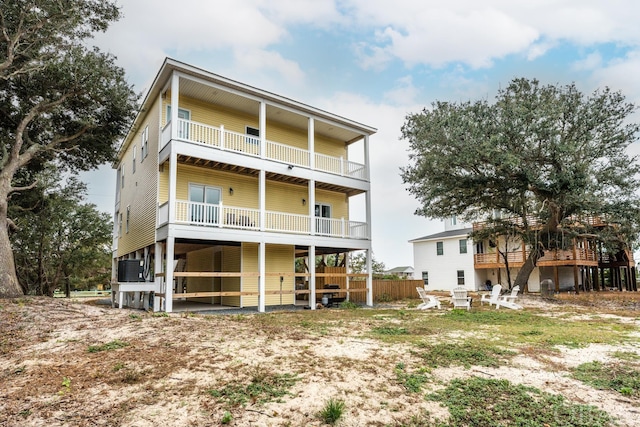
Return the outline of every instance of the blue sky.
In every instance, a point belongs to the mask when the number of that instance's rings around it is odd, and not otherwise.
[[[500,0],[451,0],[447,2],[422,0],[195,0],[119,0],[124,17],[93,42],[116,56],[136,90],[144,94],[166,56],[209,70],[210,71],[353,119],[379,129],[371,139],[373,249],[375,257],[389,268],[414,264],[410,239],[441,231],[442,222],[412,215],[418,204],[404,189],[398,169],[408,163],[407,143],[399,139],[405,114],[419,111],[436,100],[457,101],[494,98],[498,89],[516,77],[537,78],[544,83],[561,84],[577,83],[578,88],[587,93],[606,86],[623,92],[628,100],[640,105],[640,2],[633,0],[548,0],[526,1]],[[108,166],[82,176],[89,183],[89,200],[111,214],[114,206],[115,172]],[[640,153],[637,142],[631,152]]]

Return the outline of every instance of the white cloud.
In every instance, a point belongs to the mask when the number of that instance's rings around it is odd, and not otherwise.
[[[602,56],[599,52],[594,52],[589,54],[581,60],[577,61],[572,64],[572,68],[577,71],[585,70],[590,71],[600,67],[603,61]]]

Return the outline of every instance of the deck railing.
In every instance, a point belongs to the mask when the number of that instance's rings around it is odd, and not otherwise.
[[[261,150],[261,139],[257,137],[227,130],[223,126],[217,127],[182,119],[178,119],[177,137],[188,142],[210,146],[218,149],[238,152],[252,156],[260,156]],[[365,180],[368,178],[366,165],[336,157],[315,153],[315,169],[321,171],[343,176]],[[296,166],[305,167],[310,167],[310,151],[277,142],[266,140],[265,151],[265,158]],[[160,150],[171,140],[171,121],[162,130]]]
[[[224,228],[233,228],[249,230],[262,230],[260,219],[260,210],[256,209],[227,206],[220,204],[211,204],[179,200],[175,203],[176,208],[175,223]],[[315,219],[316,235],[341,238],[362,239],[369,239],[369,228],[366,223],[341,219],[311,217],[307,215],[303,215],[272,211],[265,211],[264,231],[311,235],[311,221]],[[159,226],[168,222],[168,207],[166,203],[158,206]]]

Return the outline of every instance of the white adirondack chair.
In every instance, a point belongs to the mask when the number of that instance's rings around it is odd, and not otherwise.
[[[458,287],[453,289],[452,293],[453,293],[452,301],[453,303],[453,308],[465,308],[470,311],[471,303],[471,297],[467,297],[467,289],[463,287]]]
[[[423,302],[417,306],[417,309],[421,309],[423,310],[435,307],[439,309],[441,308],[441,304],[439,300],[435,296],[427,294],[424,289],[420,287],[415,287],[420,297]]]
[[[497,303],[502,289],[501,285],[494,285],[492,289],[490,294],[483,294],[480,301],[482,306],[484,302],[488,302],[490,306]]]
[[[496,304],[496,308],[498,309],[502,306],[508,308],[518,310],[524,307],[514,302],[520,289],[518,285],[513,287],[510,294],[506,295],[500,296]]]

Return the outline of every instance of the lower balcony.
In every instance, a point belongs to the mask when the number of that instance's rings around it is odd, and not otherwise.
[[[537,266],[569,265],[597,265],[600,260],[596,251],[582,248],[565,250],[555,250],[545,251],[542,257],[537,260]],[[484,253],[474,254],[474,260],[475,268],[505,268],[505,262],[503,256],[496,252],[491,253]],[[529,256],[530,252],[517,251],[507,253],[507,259],[510,267],[521,267]]]
[[[265,211],[264,224],[261,223],[260,210],[230,206],[219,204],[211,204],[178,200],[175,209],[175,223],[212,227],[240,229],[248,230],[311,235],[339,238],[358,239],[366,240],[370,238],[367,223],[340,219],[315,217],[272,211]],[[169,223],[169,203],[164,203],[158,207],[158,226]],[[311,233],[313,223],[315,227],[315,233]]]

